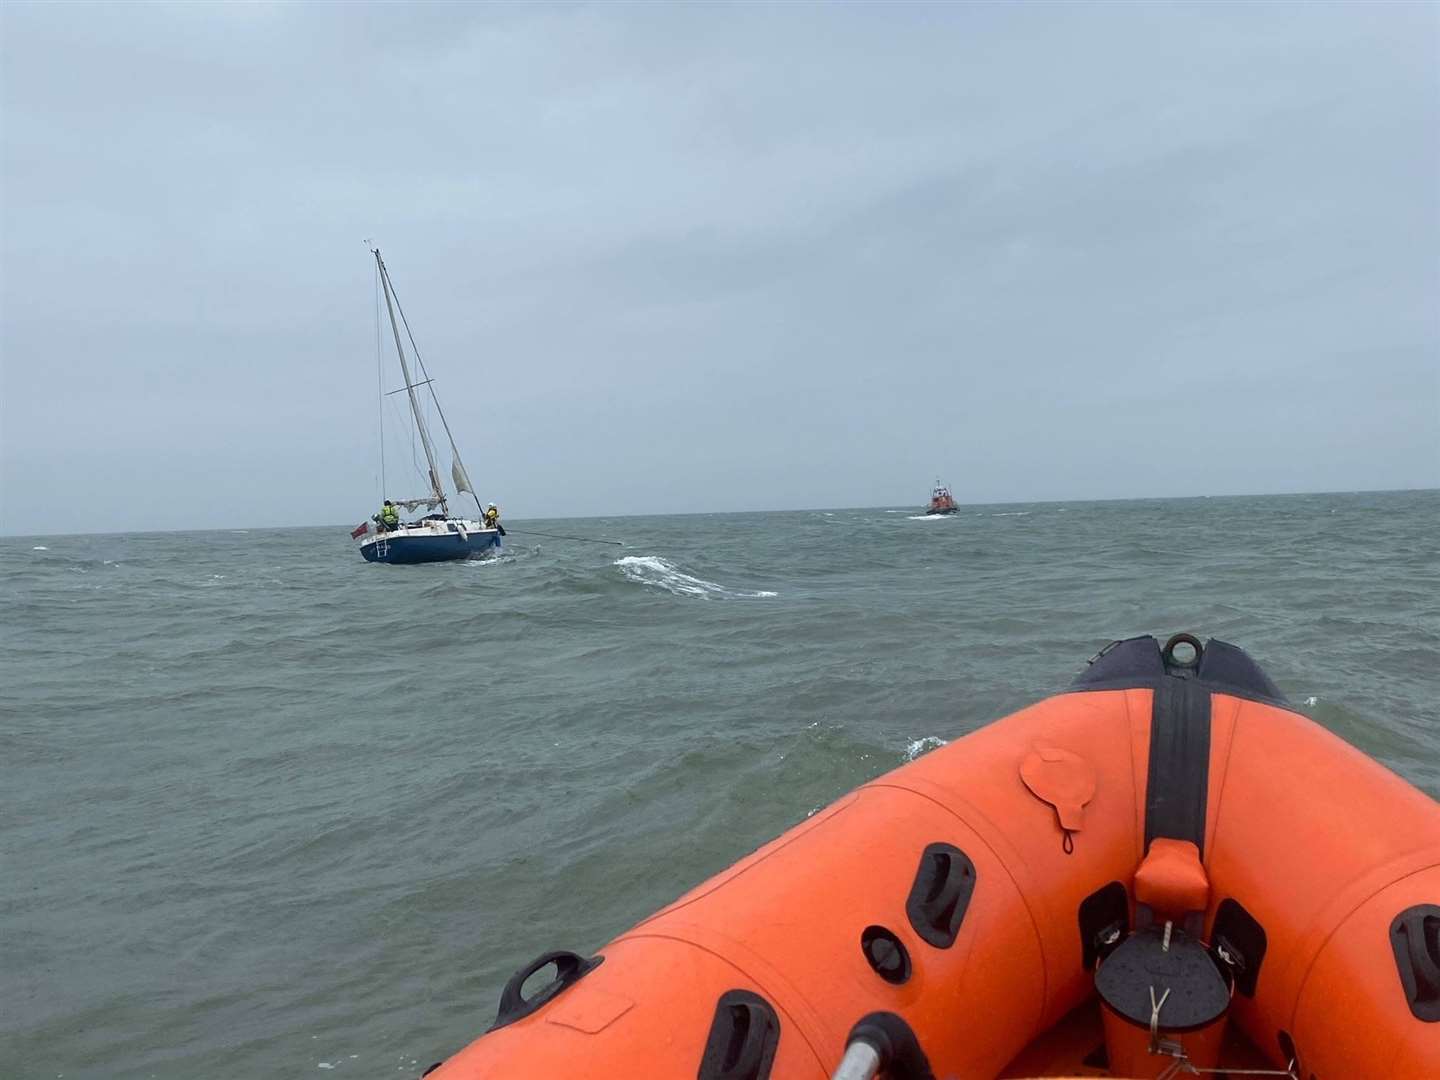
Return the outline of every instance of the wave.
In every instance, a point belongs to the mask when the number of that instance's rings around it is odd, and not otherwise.
[[[36,546],[32,547],[32,550],[37,551],[49,551],[48,547],[41,545],[43,546]]]
[[[456,560],[461,566],[472,567],[506,565],[522,561],[534,555],[538,549],[534,549],[522,547],[506,547],[497,551],[493,549],[488,552],[478,554],[464,560]]]
[[[661,588],[676,595],[698,597],[708,599],[753,599],[776,597],[778,593],[766,590],[752,591],[731,589],[684,572],[668,560],[658,556],[624,556],[612,564],[619,567],[627,580],[639,584]]]
[[[903,757],[906,762],[911,762],[931,751],[947,745],[948,740],[935,736],[926,736],[910,742],[905,749]]]
[[[947,520],[958,515],[928,514],[923,514],[919,515],[912,515],[907,520],[922,521],[934,521]]]
[[[1020,512],[1004,512],[994,513],[989,516],[995,517],[1018,516],[1030,516],[1030,511],[1022,511]]]

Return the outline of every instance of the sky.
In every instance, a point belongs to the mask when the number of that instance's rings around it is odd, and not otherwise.
[[[0,5],[0,532],[23,533],[355,523],[375,512],[380,495],[378,392],[403,386],[391,347],[377,370],[374,267],[364,241],[378,242],[479,495],[518,517],[921,504],[941,476],[961,503],[1440,487],[1440,4],[1297,4],[30,4]],[[398,396],[390,396],[386,496],[421,494]]]

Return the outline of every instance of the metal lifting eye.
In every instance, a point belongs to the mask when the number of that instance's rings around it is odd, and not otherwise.
[[[1191,669],[1197,667],[1203,653],[1203,644],[1193,635],[1182,632],[1174,635],[1167,641],[1162,650],[1162,660],[1167,668]],[[1183,645],[1188,647],[1183,654],[1177,655],[1176,648]]]

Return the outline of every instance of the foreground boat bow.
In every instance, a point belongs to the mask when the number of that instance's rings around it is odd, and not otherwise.
[[[604,946],[594,957],[549,952],[512,978],[490,1030],[433,1072],[437,1080],[490,1077],[826,1078],[844,1061],[848,1076],[926,1077],[1172,1076],[1219,1068],[1325,1079],[1440,1076],[1440,807],[1426,795],[1289,707],[1275,684],[1236,646],[1179,636],[1163,648],[1151,637],[1120,642],[1102,652],[1066,692],[996,722],[850,793]],[[527,979],[553,966],[553,980],[525,996]]]

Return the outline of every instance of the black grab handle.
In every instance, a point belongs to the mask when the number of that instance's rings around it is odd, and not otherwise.
[[[768,1080],[780,1035],[780,1022],[775,1010],[764,998],[750,991],[735,989],[722,994],[718,1001],[697,1074],[699,1080]]]
[[[1392,922],[1390,936],[1400,978],[1410,1009],[1415,1017],[1427,1022],[1440,1022],[1440,905],[1418,905],[1401,912]]]
[[[487,1031],[493,1031],[529,1015],[603,962],[603,955],[587,958],[566,950],[558,950],[543,954],[515,973],[503,988],[495,1021]],[[532,976],[550,963],[555,965],[557,977],[527,1000],[522,994],[524,983]]]
[[[954,944],[976,884],[976,871],[973,863],[964,852],[950,844],[933,843],[924,848],[906,904],[906,911],[913,929],[926,943],[945,950]]]

